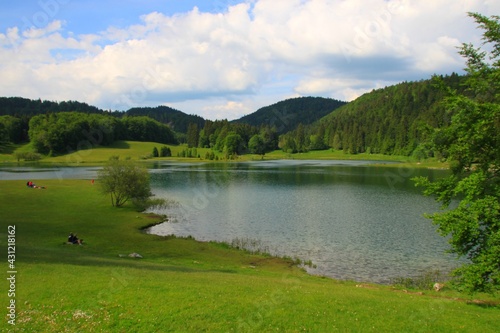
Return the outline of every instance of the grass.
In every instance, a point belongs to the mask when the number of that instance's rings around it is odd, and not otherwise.
[[[497,296],[475,295],[484,301],[475,301],[472,296],[462,295],[450,290],[438,293],[432,291],[408,292],[386,286],[359,284],[308,275],[293,265],[292,261],[232,249],[223,244],[197,242],[191,239],[148,235],[141,231],[141,227],[158,221],[157,217],[138,213],[130,207],[114,208],[99,192],[97,186],[81,180],[49,180],[42,182],[48,189],[42,190],[25,188],[24,181],[0,181],[0,245],[2,258],[7,257],[7,225],[16,225],[16,327],[8,326],[6,317],[2,316],[1,331],[52,332],[240,332],[300,331],[321,332],[497,332],[500,315]],[[62,245],[69,232],[75,232],[86,241],[84,246]],[[4,312],[9,301],[7,293],[8,285],[4,281],[0,298]],[[118,255],[139,252],[144,258],[139,260]],[[4,258],[3,272],[7,272],[7,262]]]
[[[327,149],[329,150],[310,151],[303,153],[290,154],[279,150],[274,151],[265,155],[269,158],[282,159],[288,158],[286,159],[311,160],[334,159],[345,160],[362,160],[399,161],[397,162],[409,160],[409,157],[405,156],[388,155],[378,154],[368,154],[364,153],[360,154],[347,154],[342,151]]]
[[[183,158],[177,157],[178,153],[187,148],[187,145],[167,145],[172,150],[172,157],[164,158],[149,158],[155,146],[159,151],[164,144],[150,142],[116,141],[112,145],[105,147],[95,147],[85,150],[81,150],[64,155],[53,157],[45,157],[39,162],[44,163],[68,164],[72,165],[81,163],[92,164],[101,164],[105,162],[112,156],[118,156],[135,160],[162,161],[195,162],[203,162],[207,152],[211,152],[211,149],[205,148],[197,148],[197,153],[201,158]],[[331,150],[311,151],[304,153],[290,154],[277,150],[263,155],[247,154],[236,157],[235,161],[271,160],[282,159],[313,160],[355,160],[388,161],[401,162],[393,166],[398,167],[416,167],[439,168],[448,168],[447,164],[431,159],[420,162],[407,156],[399,156],[376,154],[346,154],[342,151]],[[22,145],[11,145],[6,147],[4,151],[0,151],[0,162],[8,163],[17,162],[14,154],[18,153],[33,152],[31,144],[26,144]],[[219,153],[218,156],[223,161],[223,153]]]

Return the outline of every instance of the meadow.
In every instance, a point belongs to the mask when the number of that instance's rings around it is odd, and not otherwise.
[[[77,165],[82,163],[91,164],[101,164],[106,162],[110,156],[118,156],[140,161],[150,161],[213,162],[205,159],[205,154],[213,151],[208,148],[196,148],[197,154],[201,157],[189,158],[178,157],[178,154],[187,148],[187,145],[166,145],[150,142],[117,141],[109,146],[97,146],[89,149],[76,151],[65,155],[50,157],[44,157],[39,161],[42,163],[50,163],[72,165]],[[419,161],[407,156],[403,156],[361,153],[363,154],[347,154],[342,151],[330,150],[312,151],[303,153],[291,154],[278,150],[263,155],[247,154],[235,157],[234,161],[246,161],[267,160],[286,159],[309,160],[363,160],[400,162],[399,166],[405,165],[440,168],[447,168],[448,164],[432,159]],[[11,145],[3,152],[0,151],[0,163],[17,163],[15,153],[24,153],[33,151],[30,143],[19,145]],[[172,157],[162,157],[156,158],[150,157],[155,146],[159,151],[163,145],[170,148],[172,153]],[[224,161],[224,154],[220,152],[216,154],[220,161]]]

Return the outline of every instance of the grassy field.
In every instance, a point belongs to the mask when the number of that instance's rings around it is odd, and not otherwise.
[[[197,148],[197,153],[201,158],[183,158],[177,157],[177,154],[183,150],[187,149],[187,145],[167,145],[172,150],[172,157],[164,158],[149,158],[155,146],[159,151],[164,144],[148,142],[116,141],[113,145],[105,147],[95,147],[90,149],[77,151],[66,155],[51,157],[44,157],[41,162],[46,163],[69,164],[73,165],[82,163],[93,164],[101,164],[109,159],[110,156],[118,156],[135,160],[159,161],[164,160],[187,162],[196,162],[205,161],[205,154],[213,150],[205,148]],[[236,161],[268,160],[285,159],[310,160],[356,160],[387,161],[401,162],[402,164],[414,167],[420,167],[447,168],[447,164],[432,160],[428,160],[421,163],[406,156],[394,156],[378,154],[355,154],[357,155],[346,154],[342,151],[327,150],[306,152],[306,153],[289,154],[280,150],[276,150],[263,156],[251,154],[247,154],[237,157]],[[8,163],[17,162],[15,155],[17,153],[28,152],[33,151],[29,143],[22,145],[12,145],[0,153],[0,162]],[[223,160],[223,153],[218,153],[218,157]]]
[[[138,213],[130,207],[112,208],[108,199],[99,193],[98,186],[82,180],[48,180],[38,183],[48,188],[44,190],[26,188],[24,181],[0,181],[0,244],[4,275],[9,271],[7,259],[7,226],[15,226],[16,259],[15,298],[8,296],[9,283],[4,279],[0,300],[4,313],[0,327],[1,332],[267,332],[275,331],[296,332],[498,332],[500,313],[497,297],[482,295],[462,295],[448,289],[438,293],[433,291],[405,291],[386,286],[360,284],[307,275],[289,261],[230,249],[225,244],[203,243],[192,240],[148,235],[141,231],[141,227],[160,221],[157,217]],[[16,326],[8,325],[7,306],[13,298],[16,303]],[[75,232],[86,241],[84,246],[63,244],[70,232]],[[141,254],[145,258],[137,259],[124,256],[134,252]]]

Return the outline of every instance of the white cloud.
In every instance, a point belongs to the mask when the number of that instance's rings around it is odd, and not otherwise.
[[[45,27],[21,31],[15,26],[0,34],[0,91],[2,95],[59,100],[76,99],[105,108],[127,109],[132,106],[182,103],[186,112],[212,113],[227,118],[250,113],[258,98],[266,101],[266,96],[317,95],[349,100],[380,85],[428,77],[434,73],[447,73],[464,67],[455,46],[463,42],[479,42],[480,32],[465,12],[474,10],[490,16],[500,11],[498,1],[446,0],[418,2],[406,0],[343,1],[339,0],[256,0],[237,4],[220,13],[206,13],[195,8],[191,11],[170,16],[155,12],[141,16],[141,23],[121,29],[110,26],[106,31],[75,36],[65,30],[64,20],[52,21]],[[209,107],[200,107],[200,101],[206,101]],[[275,84],[277,79],[287,84]]]
[[[215,117],[212,119],[229,119],[229,120],[238,118],[242,115],[251,113],[251,112],[255,111],[248,108],[244,103],[235,101],[228,101],[224,104],[216,104],[212,105],[204,106],[202,110],[202,114],[211,115],[210,118]]]

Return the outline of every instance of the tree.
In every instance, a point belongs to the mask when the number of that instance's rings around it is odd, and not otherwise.
[[[240,135],[233,132],[231,132],[226,136],[225,141],[224,150],[226,154],[227,157],[239,154],[242,149],[243,141],[243,140]]]
[[[188,148],[190,148],[197,147],[199,142],[199,136],[198,125],[194,123],[190,123],[188,126],[187,135],[187,140]]]
[[[126,203],[130,199],[134,199],[140,201],[146,201],[151,195],[148,169],[141,167],[129,160],[122,161],[117,158],[112,158],[98,173],[98,182],[101,187],[101,191],[105,194],[110,194],[112,206],[119,207]]]
[[[487,51],[469,44],[463,44],[460,53],[467,61],[466,93],[461,94],[449,89],[450,96],[446,99],[446,105],[451,118],[450,126],[435,132],[434,141],[436,148],[450,160],[452,174],[448,177],[433,182],[421,177],[416,179],[416,184],[425,187],[425,194],[435,196],[448,210],[430,216],[443,236],[450,236],[451,251],[461,256],[465,256],[471,261],[453,272],[460,289],[470,291],[486,291],[493,292],[500,289],[500,102],[500,25],[498,16],[486,17],[476,13],[468,13],[484,31],[483,36]]]
[[[162,146],[164,147],[161,147],[160,154],[161,157],[171,157],[172,155],[172,153],[170,148],[166,146]]]
[[[158,147],[154,147],[153,149],[152,156],[155,157],[159,157],[159,152],[157,148]]]
[[[253,135],[255,136],[252,136],[250,140],[249,139],[248,147],[251,153],[254,154],[264,155],[266,150],[265,142],[261,136],[257,134]]]

